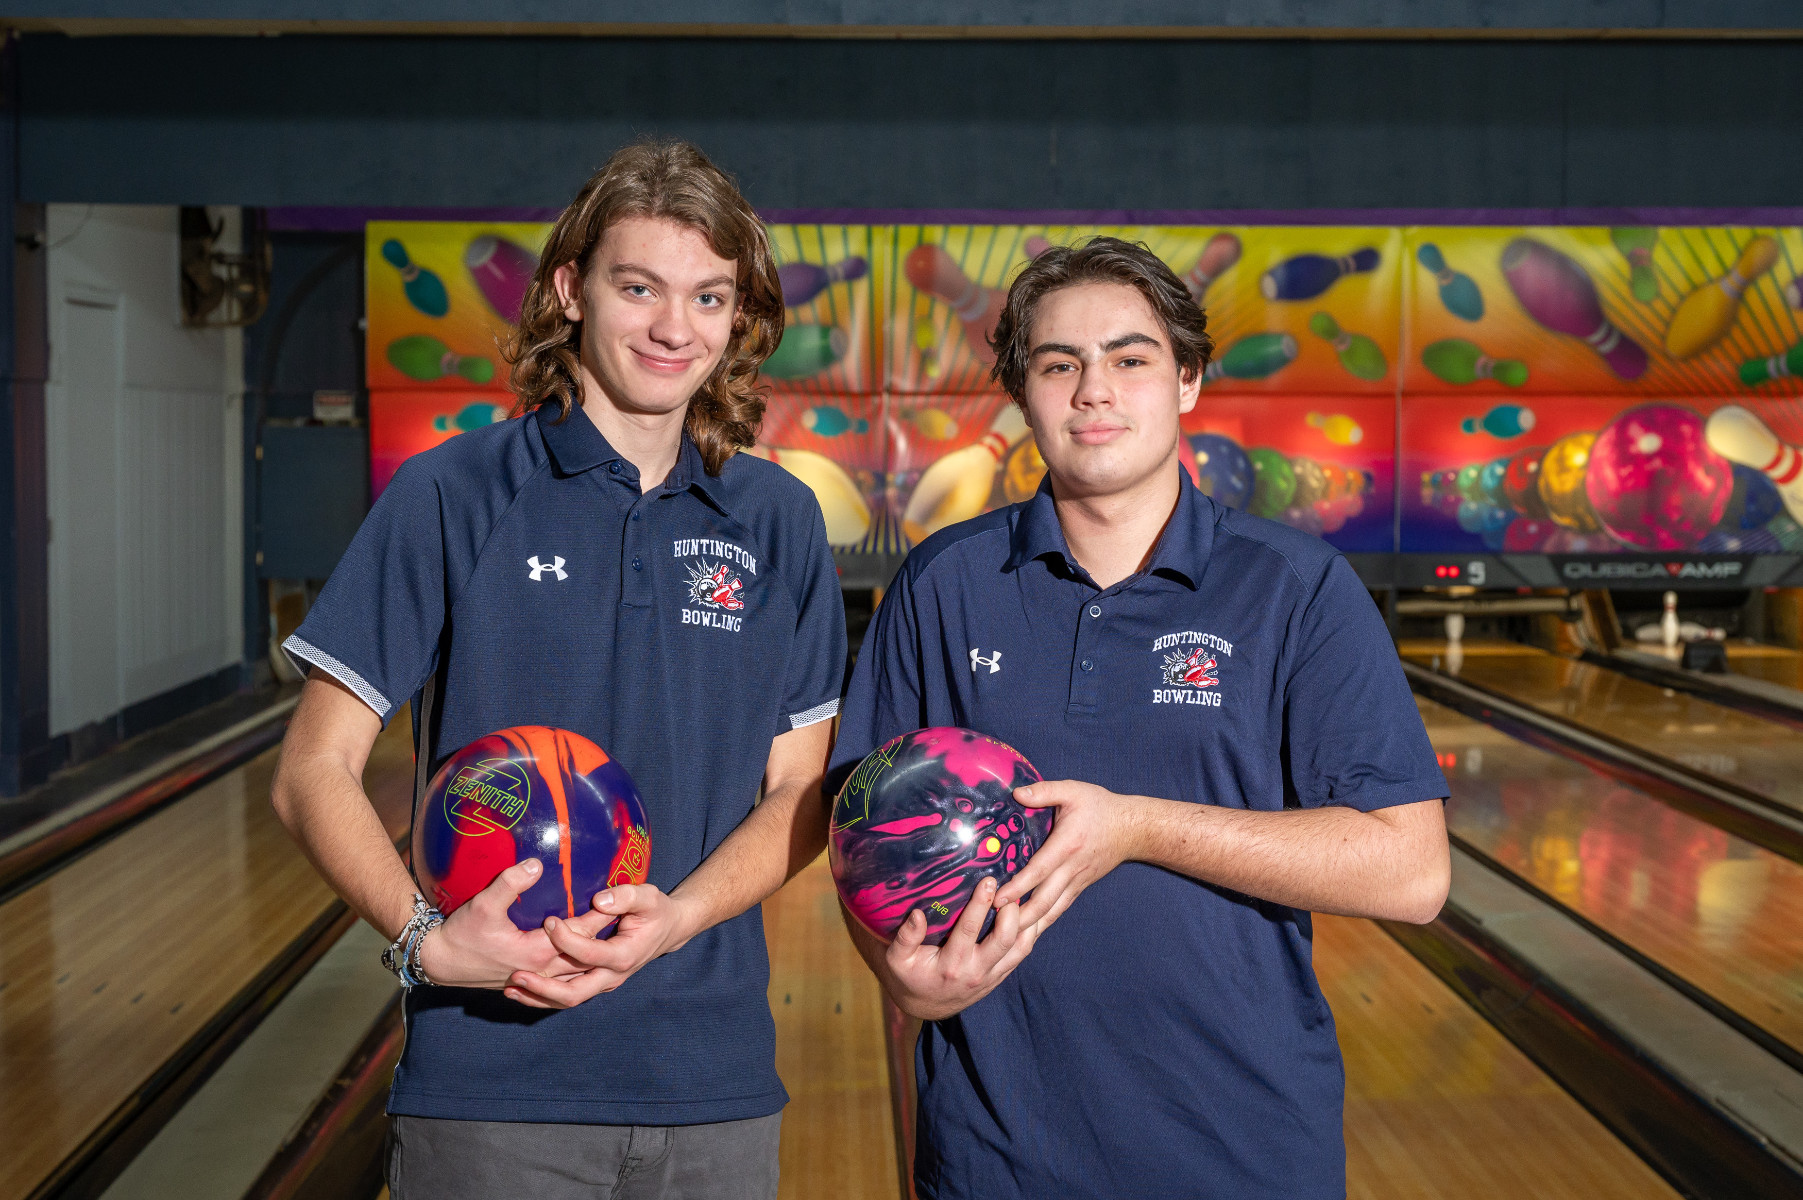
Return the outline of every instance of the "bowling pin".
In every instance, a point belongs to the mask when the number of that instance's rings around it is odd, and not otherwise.
[[[1311,411],[1306,418],[1306,423],[1309,427],[1319,429],[1330,442],[1344,446],[1356,445],[1362,441],[1363,429],[1353,418],[1344,414],[1325,414]]]
[[[1653,251],[1657,243],[1658,229],[1654,227],[1617,227],[1610,230],[1611,241],[1630,265],[1630,293],[1641,303],[1649,303],[1658,298],[1658,281],[1652,265]]]
[[[465,406],[454,414],[439,414],[433,418],[433,428],[439,432],[467,432],[505,419],[508,411],[503,406],[491,403],[474,403]]]
[[[1197,304],[1202,305],[1208,286],[1241,258],[1242,248],[1240,239],[1234,233],[1223,231],[1213,235],[1205,245],[1192,269],[1184,277],[1184,282]]]
[[[790,380],[806,378],[817,374],[835,365],[845,357],[849,344],[847,333],[837,326],[806,323],[791,323],[786,326],[776,349],[759,368],[761,373],[772,378]]]
[[[1466,418],[1461,423],[1461,430],[1468,435],[1482,431],[1499,439],[1507,439],[1519,436],[1535,428],[1536,418],[1533,410],[1517,405],[1499,405],[1489,410],[1480,418]]]
[[[1794,309],[1803,309],[1803,276],[1792,280],[1784,289],[1784,296],[1789,306]]]
[[[1379,252],[1375,248],[1366,247],[1344,256],[1333,257],[1317,254],[1298,255],[1277,264],[1260,278],[1260,291],[1270,301],[1293,301],[1310,299],[1322,294],[1345,275],[1374,271],[1381,261]]]
[[[393,340],[387,348],[386,356],[391,365],[411,379],[428,383],[454,374],[473,384],[486,384],[492,380],[495,370],[493,362],[485,357],[458,355],[438,339],[427,335],[410,335]]]
[[[1570,257],[1532,238],[1519,237],[1506,244],[1498,262],[1506,282],[1526,313],[1546,329],[1579,338],[1592,348],[1621,380],[1638,380],[1649,367],[1646,351],[1610,322],[1606,316],[1594,284],[1582,267]]]
[[[1680,621],[1677,630],[1678,640],[1682,642],[1709,641],[1726,641],[1726,630],[1719,627],[1706,627],[1694,621]],[[1635,631],[1635,637],[1638,642],[1655,643],[1663,641],[1664,633],[1663,622],[1644,625]]]
[[[389,239],[383,243],[380,252],[383,258],[400,272],[405,298],[422,314],[436,318],[446,315],[449,305],[448,295],[443,283],[435,273],[412,263],[404,245],[397,239]]]
[[[1269,376],[1295,360],[1299,351],[1294,337],[1285,333],[1261,333],[1247,336],[1234,344],[1224,354],[1210,362],[1204,373],[1204,381],[1215,381],[1225,377],[1246,380],[1261,379]]]
[[[903,416],[916,431],[929,440],[942,441],[956,437],[959,431],[958,422],[940,408],[922,407],[906,411]]]
[[[782,467],[798,478],[814,492],[823,512],[829,543],[838,546],[853,545],[862,540],[869,531],[871,516],[864,498],[852,478],[840,465],[824,455],[805,450],[769,447],[761,444],[751,447],[748,452]]]
[[[1310,318],[1309,327],[1314,334],[1329,342],[1334,348],[1341,364],[1348,372],[1359,378],[1372,381],[1381,380],[1387,373],[1388,365],[1382,350],[1374,340],[1367,336],[1344,331],[1330,314],[1318,311]]]
[[[1714,411],[1705,423],[1705,439],[1710,448],[1729,461],[1751,467],[1766,474],[1776,486],[1787,510],[1793,520],[1803,523],[1803,451],[1781,441],[1759,417],[1744,407],[1729,405]]]
[[[538,255],[498,235],[485,234],[472,239],[465,250],[464,263],[479,291],[495,313],[510,324],[518,324],[525,295],[538,266]]]
[[[1738,316],[1744,291],[1771,269],[1779,255],[1778,243],[1770,237],[1756,235],[1743,248],[1734,266],[1727,274],[1692,292],[1681,301],[1671,317],[1664,343],[1666,351],[1673,359],[1688,359],[1706,351],[1727,334]]]
[[[778,274],[785,307],[796,307],[810,302],[834,283],[854,281],[864,277],[868,269],[867,260],[859,256],[852,256],[824,265],[806,262],[789,263],[779,268]]]
[[[1744,362],[1739,366],[1739,377],[1746,386],[1754,386],[1781,379],[1803,376],[1803,342],[1798,342],[1783,354]]]
[[[1529,377],[1525,363],[1512,359],[1497,360],[1488,356],[1474,342],[1456,338],[1437,341],[1423,348],[1422,363],[1431,373],[1444,382],[1462,386],[1481,380],[1492,380],[1510,387],[1521,387]]]
[[[1006,303],[1006,290],[984,287],[965,275],[955,259],[942,247],[936,244],[921,244],[910,251],[904,262],[904,275],[915,288],[949,304],[963,327],[967,341],[974,355],[982,362],[992,364],[996,359],[988,339]]]
[[[1680,623],[1677,613],[1677,593],[1669,590],[1663,595],[1663,608],[1660,624],[1660,640],[1667,649],[1675,648],[1679,642]]]
[[[1463,613],[1453,612],[1444,615],[1444,628],[1447,642],[1452,645],[1457,645],[1461,642],[1466,623],[1466,619]]]
[[[1448,311],[1461,319],[1474,322],[1482,318],[1484,311],[1483,296],[1477,284],[1468,275],[1452,270],[1448,265],[1440,248],[1435,243],[1424,243],[1417,251],[1417,259],[1423,267],[1435,276],[1441,301]]]
[[[809,432],[822,437],[835,437],[846,433],[861,434],[868,432],[869,426],[867,419],[850,417],[836,406],[817,406],[806,410],[801,414],[800,423]]]
[[[1018,407],[1011,402],[1004,404],[981,441],[941,457],[923,472],[903,512],[903,533],[915,545],[940,529],[980,514],[988,502],[997,472],[1011,448],[1030,432]]]

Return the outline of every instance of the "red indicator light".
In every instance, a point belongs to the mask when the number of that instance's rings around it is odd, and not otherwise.
[[[1435,577],[1442,579],[1458,579],[1461,574],[1461,569],[1458,565],[1446,564],[1435,565],[1434,571]]]

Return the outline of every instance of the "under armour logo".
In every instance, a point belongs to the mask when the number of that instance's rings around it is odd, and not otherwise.
[[[1002,653],[999,649],[987,658],[982,656],[979,649],[973,647],[969,652],[971,663],[971,669],[975,672],[981,667],[986,666],[991,674],[999,672],[1000,668],[999,664]]]
[[[540,581],[543,573],[547,571],[554,572],[556,580],[561,581],[568,579],[567,572],[563,569],[566,561],[562,556],[553,556],[553,562],[548,565],[541,563],[538,556],[534,555],[527,560],[530,571],[530,579],[535,582]]]

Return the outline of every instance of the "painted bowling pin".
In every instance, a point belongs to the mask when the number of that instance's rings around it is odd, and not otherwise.
[[[479,402],[466,405],[454,414],[438,414],[433,419],[433,429],[439,432],[467,432],[506,419],[507,409],[495,403]]]
[[[1798,342],[1783,354],[1744,362],[1739,367],[1739,377],[1742,383],[1748,386],[1755,386],[1776,380],[1803,376],[1803,342]]]
[[[1308,426],[1320,430],[1328,441],[1336,445],[1349,446],[1362,442],[1364,431],[1355,419],[1345,414],[1325,414],[1311,411],[1304,420]]]
[[[1674,359],[1688,359],[1706,351],[1728,333],[1738,316],[1744,291],[1771,269],[1779,256],[1778,243],[1770,237],[1756,235],[1743,248],[1734,266],[1727,274],[1692,292],[1681,301],[1671,317],[1664,341],[1666,352]]]
[[[1454,270],[1448,265],[1440,248],[1435,243],[1425,243],[1417,250],[1417,258],[1421,265],[1435,277],[1441,301],[1449,312],[1466,321],[1474,322],[1480,320],[1485,312],[1482,291],[1470,276]]]
[[[1375,248],[1365,247],[1345,256],[1329,256],[1317,254],[1298,255],[1278,263],[1261,277],[1260,290],[1267,300],[1292,301],[1311,299],[1327,291],[1333,284],[1346,275],[1374,271],[1382,259]]]
[[[1763,472],[1776,486],[1791,518],[1803,524],[1803,452],[1781,441],[1759,417],[1744,407],[1729,404],[1709,416],[1705,425],[1705,439],[1709,447],[1724,458]]]
[[[1461,431],[1467,434],[1474,434],[1481,431],[1499,439],[1508,439],[1520,436],[1536,427],[1536,416],[1532,410],[1518,405],[1508,404],[1495,406],[1480,418],[1468,417],[1461,422]]]
[[[863,278],[868,270],[868,260],[858,256],[850,256],[825,265],[805,262],[790,263],[779,268],[778,274],[785,307],[794,307],[808,303],[835,283],[853,281]]]
[[[1240,239],[1234,233],[1224,231],[1214,234],[1205,245],[1195,264],[1182,279],[1197,304],[1202,304],[1209,285],[1237,262],[1241,258],[1242,248]]]
[[[525,295],[538,266],[538,255],[500,236],[484,234],[473,239],[465,249],[464,263],[479,291],[495,313],[510,324],[518,324]]]
[[[404,295],[412,306],[424,315],[435,318],[446,316],[449,306],[449,298],[445,286],[436,273],[412,263],[402,242],[397,239],[388,239],[381,247],[380,253],[385,260],[399,271],[403,284]]]
[[[807,409],[800,415],[800,424],[809,432],[821,437],[834,437],[849,433],[860,434],[868,432],[869,424],[866,418],[850,416],[836,406],[824,405]]]
[[[974,355],[983,363],[993,363],[996,355],[988,340],[1006,302],[1006,290],[985,287],[967,277],[952,256],[937,244],[922,244],[910,251],[904,262],[904,275],[915,288],[949,304],[963,327],[967,341]]]
[[[1285,333],[1260,333],[1243,338],[1210,363],[1204,373],[1205,382],[1228,378],[1248,380],[1265,378],[1294,361],[1299,351],[1294,337]]]
[[[1506,282],[1527,314],[1546,329],[1578,338],[1591,347],[1620,379],[1632,381],[1642,376],[1649,366],[1646,351],[1610,322],[1605,315],[1595,285],[1583,268],[1570,257],[1532,238],[1519,237],[1506,244],[1498,262]]]
[[[492,361],[484,357],[458,355],[439,339],[426,335],[410,335],[393,340],[387,348],[386,355],[388,362],[406,376],[417,381],[427,382],[455,375],[473,384],[486,384],[493,379],[495,369]]]
[[[1630,271],[1630,292],[1640,303],[1649,303],[1658,298],[1658,281],[1652,265],[1653,252],[1658,238],[1658,229],[1654,227],[1617,227],[1610,229],[1610,237],[1615,247],[1628,262]]]
[[[1803,309],[1803,276],[1792,280],[1784,289],[1784,296],[1788,305],[1794,309]]]
[[[923,472],[903,512],[903,533],[915,545],[933,533],[952,524],[981,514],[993,490],[996,473],[1012,448],[1027,436],[1029,430],[1018,407],[1011,402],[1003,404],[982,440],[942,457]]]
[[[1444,339],[1430,344],[1422,350],[1422,363],[1431,373],[1444,382],[1462,386],[1481,380],[1492,380],[1510,387],[1521,387],[1528,379],[1528,369],[1523,362],[1509,359],[1497,360],[1488,356],[1474,343],[1464,339]]]
[[[1332,345],[1342,366],[1355,377],[1371,381],[1382,380],[1389,369],[1382,348],[1368,336],[1344,331],[1330,314],[1318,311],[1309,320],[1310,331]]]
[[[776,464],[798,478],[814,492],[824,515],[829,543],[838,546],[854,545],[865,537],[871,524],[871,515],[865,500],[850,475],[838,464],[826,456],[806,450],[768,447],[760,444],[752,447],[748,453]]]

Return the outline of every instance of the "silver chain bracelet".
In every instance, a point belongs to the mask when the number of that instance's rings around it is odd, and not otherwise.
[[[433,986],[421,964],[421,950],[426,934],[444,923],[444,915],[428,903],[422,895],[414,893],[412,914],[394,941],[382,954],[382,965],[393,973],[404,987],[423,985]]]

